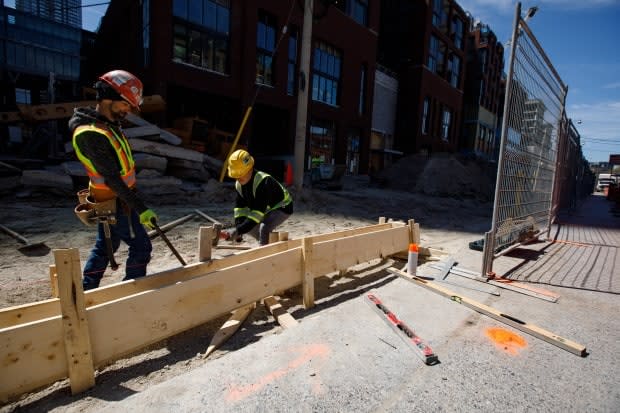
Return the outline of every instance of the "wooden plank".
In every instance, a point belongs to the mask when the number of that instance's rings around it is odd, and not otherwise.
[[[158,341],[206,322],[235,309],[253,303],[262,298],[299,285],[302,261],[301,240],[291,240],[241,253],[224,260],[212,261],[133,280],[89,291],[84,296],[91,335],[92,357],[96,368]],[[68,371],[62,333],[62,321],[59,308],[55,316],[0,329],[0,358],[3,362],[0,380],[0,399],[5,400],[35,389],[67,376]],[[367,244],[377,253],[376,242],[383,242],[385,236],[401,238],[400,244],[407,242],[406,226],[389,224],[377,231],[377,227],[347,230],[340,233],[352,234],[353,243]],[[324,242],[325,248],[332,248],[342,241],[335,233],[314,238],[334,238],[329,242]],[[48,306],[60,306],[59,299],[48,300]],[[22,308],[22,315],[41,311],[36,305],[30,313]],[[378,258],[365,253],[357,255],[366,258]]]
[[[299,274],[301,270],[301,249],[295,249],[266,257],[221,270],[203,277],[199,277],[159,289],[146,292],[93,307],[87,310],[91,327],[94,359],[97,366],[101,365],[183,331],[194,327],[238,308],[255,302],[280,290],[285,290],[299,284]],[[124,323],[117,323],[120,318]]]
[[[255,303],[250,304],[234,310],[231,316],[214,335],[203,357],[206,358],[226,341],[239,329],[243,322],[256,307]]]
[[[584,357],[587,355],[586,348],[575,342],[557,335],[544,329],[521,320],[511,315],[499,311],[491,307],[460,295],[437,284],[408,274],[393,267],[387,269],[389,272],[411,281],[418,285],[442,295],[459,304],[462,304],[482,314],[486,315],[499,321],[559,347],[572,353]]]
[[[509,283],[497,281],[492,279],[488,279],[479,275],[474,272],[457,267],[451,267],[450,273],[477,281],[496,286],[505,289],[513,291],[547,301],[556,302],[560,296],[549,291],[535,288],[524,288],[525,284],[519,283]],[[443,269],[438,265],[434,264],[430,267],[437,269]]]
[[[313,273],[317,276],[347,268],[377,258],[389,256],[408,247],[409,235],[408,227],[404,225],[391,228],[370,233],[341,238],[331,241],[319,242],[315,240],[313,248]]]
[[[307,309],[312,308],[314,305],[315,292],[314,285],[314,267],[313,263],[314,259],[313,248],[313,241],[312,237],[305,237],[302,242],[302,282],[303,300],[304,308]]]
[[[203,262],[211,260],[212,255],[213,235],[213,229],[212,225],[207,227],[200,227],[199,230],[199,238],[198,236],[199,243],[198,247],[199,251],[198,256],[198,261]]]
[[[42,387],[68,376],[67,360],[64,348],[62,317],[58,316],[16,326],[0,329],[0,358],[1,362],[0,387],[0,402],[4,403],[22,394]]]
[[[299,325],[299,322],[289,313],[285,310],[277,299],[273,296],[269,296],[264,299],[264,303],[269,311],[279,324],[281,326],[286,329],[287,328],[291,328]]]
[[[70,383],[72,394],[77,394],[95,385],[94,371],[90,340],[88,321],[86,314],[82,284],[81,267],[78,248],[71,249],[60,249],[54,250],[54,254],[59,281],[59,294],[63,325],[62,329]]]
[[[262,246],[220,259],[204,262],[192,263],[182,268],[171,269],[136,279],[112,284],[85,292],[86,307],[89,307],[161,287],[200,276],[219,270],[270,255],[301,247],[301,239],[295,239],[270,245]],[[48,317],[52,317],[60,314],[60,305],[57,298],[43,301],[0,309],[0,329],[24,323],[36,321]],[[365,227],[344,230],[332,233],[313,235],[315,242],[333,240],[345,237],[359,235],[392,228],[400,225],[384,223]]]

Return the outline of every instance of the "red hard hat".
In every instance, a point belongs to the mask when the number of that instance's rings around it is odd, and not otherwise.
[[[99,77],[99,79],[107,83],[125,100],[131,105],[136,108],[139,108],[143,101],[142,92],[143,94],[143,84],[137,77],[129,72],[122,70],[114,70],[106,73]]]

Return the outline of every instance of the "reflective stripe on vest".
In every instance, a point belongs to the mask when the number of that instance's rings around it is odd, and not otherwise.
[[[135,169],[135,165],[128,141],[122,134],[118,134],[110,128],[97,126],[96,124],[90,124],[77,127],[74,132],[72,142],[78,158],[84,166],[90,179],[90,184],[92,188],[102,191],[108,191],[112,192],[106,184],[103,177],[97,170],[90,160],[82,153],[77,144],[77,138],[82,134],[86,132],[94,132],[104,135],[115,150],[121,169],[121,177],[127,186],[130,188],[134,187],[136,182]]]
[[[262,222],[266,214],[276,209],[284,207],[292,202],[292,198],[286,188],[279,182],[275,180],[282,190],[284,196],[282,200],[273,206],[267,206],[267,210],[264,212],[257,210],[252,210],[248,207],[242,208],[234,208],[234,218],[246,217],[258,223]],[[266,178],[271,176],[265,172],[257,171],[254,177],[252,188],[252,192],[254,199],[256,196],[256,191],[260,183]],[[235,187],[238,193],[243,197],[242,187],[238,180],[235,182]]]

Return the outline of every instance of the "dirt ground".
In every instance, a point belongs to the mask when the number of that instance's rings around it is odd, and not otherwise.
[[[449,252],[467,247],[469,242],[482,238],[484,232],[490,228],[492,205],[488,200],[489,182],[480,172],[467,172],[471,167],[447,158],[442,161],[451,165],[450,169],[439,169],[435,161],[422,166],[418,160],[409,159],[409,165],[428,180],[409,181],[410,189],[402,187],[406,175],[403,164],[382,176],[381,187],[373,186],[367,176],[345,177],[342,190],[332,191],[305,188],[300,192],[292,191],[295,212],[278,230],[289,232],[289,239],[370,225],[378,222],[379,217],[397,220],[415,219],[421,225],[421,244]],[[262,335],[277,334],[280,328],[260,305],[250,316],[240,331],[222,348],[206,359],[202,357],[211,337],[226,318],[215,320],[159,343],[97,371],[95,388],[77,396],[71,396],[67,380],[60,381],[38,392],[22,396],[21,400],[1,407],[0,411],[93,411],[96,407],[95,398],[108,400],[118,398],[118,391],[139,391],[159,382],[166,380],[259,339]],[[74,197],[24,189],[16,194],[5,194],[0,199],[0,223],[26,237],[30,243],[42,243],[40,248],[20,252],[22,244],[5,234],[0,234],[0,309],[50,298],[49,266],[54,263],[53,250],[59,248],[79,248],[81,261],[83,265],[95,240],[95,230],[80,223],[73,212],[76,201]],[[188,193],[183,197],[147,196],[147,205],[156,211],[162,225],[191,213],[197,209],[226,224],[232,224],[233,186],[217,184],[207,193]],[[198,228],[211,224],[203,218],[196,216],[167,232],[170,241],[188,263],[198,262]],[[149,274],[176,267],[181,264],[160,238],[153,239],[153,258],[148,267]],[[115,255],[120,267],[117,271],[106,271],[101,285],[119,282],[123,277],[126,248],[123,243]],[[334,293],[333,282],[328,281],[315,284],[317,298]],[[282,298],[286,307],[300,304],[301,297],[293,291]],[[235,251],[218,249],[212,255],[217,258]],[[454,185],[463,179],[469,180],[460,184],[462,191],[457,191]],[[255,246],[257,242],[246,238],[244,245]],[[339,285],[338,290],[346,289],[347,285]]]

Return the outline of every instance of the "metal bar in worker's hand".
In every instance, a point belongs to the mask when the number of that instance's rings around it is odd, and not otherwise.
[[[171,243],[167,237],[158,225],[154,221],[151,221],[151,222],[153,226],[159,235],[164,241],[183,266],[187,265],[186,264],[186,263],[178,252]]]

